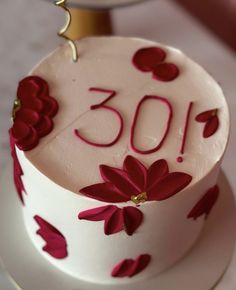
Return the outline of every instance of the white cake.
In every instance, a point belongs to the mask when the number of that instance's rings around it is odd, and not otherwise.
[[[214,79],[202,68],[178,50],[157,43],[135,38],[111,37],[91,37],[78,41],[79,61],[72,63],[70,48],[66,45],[57,49],[33,69],[30,76],[19,83],[17,97],[21,101],[15,104],[14,125],[10,130],[16,188],[22,201],[25,224],[29,235],[38,251],[54,265],[63,271],[80,279],[95,283],[108,284],[128,283],[158,275],[172,266],[192,248],[200,235],[206,219],[218,197],[217,179],[222,158],[227,144],[229,132],[229,112],[222,90]]]

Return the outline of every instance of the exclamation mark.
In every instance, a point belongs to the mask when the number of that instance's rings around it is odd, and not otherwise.
[[[186,116],[184,132],[181,146],[180,150],[180,154],[183,155],[185,151],[185,147],[187,138],[188,129],[190,118],[191,113],[193,105],[193,102],[190,102],[189,105],[188,110]],[[183,158],[184,157],[181,156],[177,157],[177,162],[181,163],[182,161],[183,163]]]

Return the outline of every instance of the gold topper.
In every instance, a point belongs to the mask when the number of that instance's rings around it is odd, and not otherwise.
[[[55,5],[62,8],[66,11],[67,16],[67,20],[65,26],[58,32],[58,36],[62,37],[63,38],[68,41],[69,45],[71,46],[72,52],[72,58],[74,62],[77,62],[78,60],[78,52],[77,47],[74,41],[67,36],[65,34],[69,28],[71,24],[72,20],[71,12],[70,11],[67,7],[67,0],[58,0],[60,1],[55,1]]]

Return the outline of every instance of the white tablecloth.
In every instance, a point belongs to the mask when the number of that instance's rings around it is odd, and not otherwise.
[[[4,171],[4,166],[9,159],[7,130],[10,125],[10,112],[18,81],[25,76],[32,66],[46,54],[57,46],[62,40],[56,37],[56,33],[64,23],[64,15],[61,10],[46,2],[35,0],[1,0],[0,11],[0,149],[0,169]],[[236,55],[225,46],[208,31],[172,1],[164,0],[154,0],[131,7],[115,10],[113,14],[115,30],[115,34],[131,36],[138,36],[154,40],[178,47],[206,68],[222,85],[232,113],[232,125],[236,124]],[[233,125],[230,143],[223,164],[223,168],[235,192],[236,192],[236,180],[235,176],[236,170],[235,154],[236,142],[236,131]],[[217,290],[236,290],[236,278],[233,283],[234,268],[233,263],[221,283],[217,286]],[[0,270],[0,290],[11,290],[14,288],[8,285]]]

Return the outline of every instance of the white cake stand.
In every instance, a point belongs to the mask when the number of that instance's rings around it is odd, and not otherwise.
[[[207,221],[202,234],[199,240],[188,254],[172,268],[158,276],[152,279],[128,285],[98,285],[85,282],[74,278],[57,269],[42,256],[38,252],[27,235],[23,222],[22,209],[13,185],[11,167],[9,167],[4,173],[1,184],[0,195],[0,253],[4,267],[9,278],[16,289],[29,290],[40,290],[44,289],[51,290],[139,290],[143,289],[152,290],[209,290],[215,287],[223,275],[226,270],[231,258],[235,242],[236,216],[235,204],[232,191],[223,173],[221,171],[219,182],[221,194],[217,203]]]

